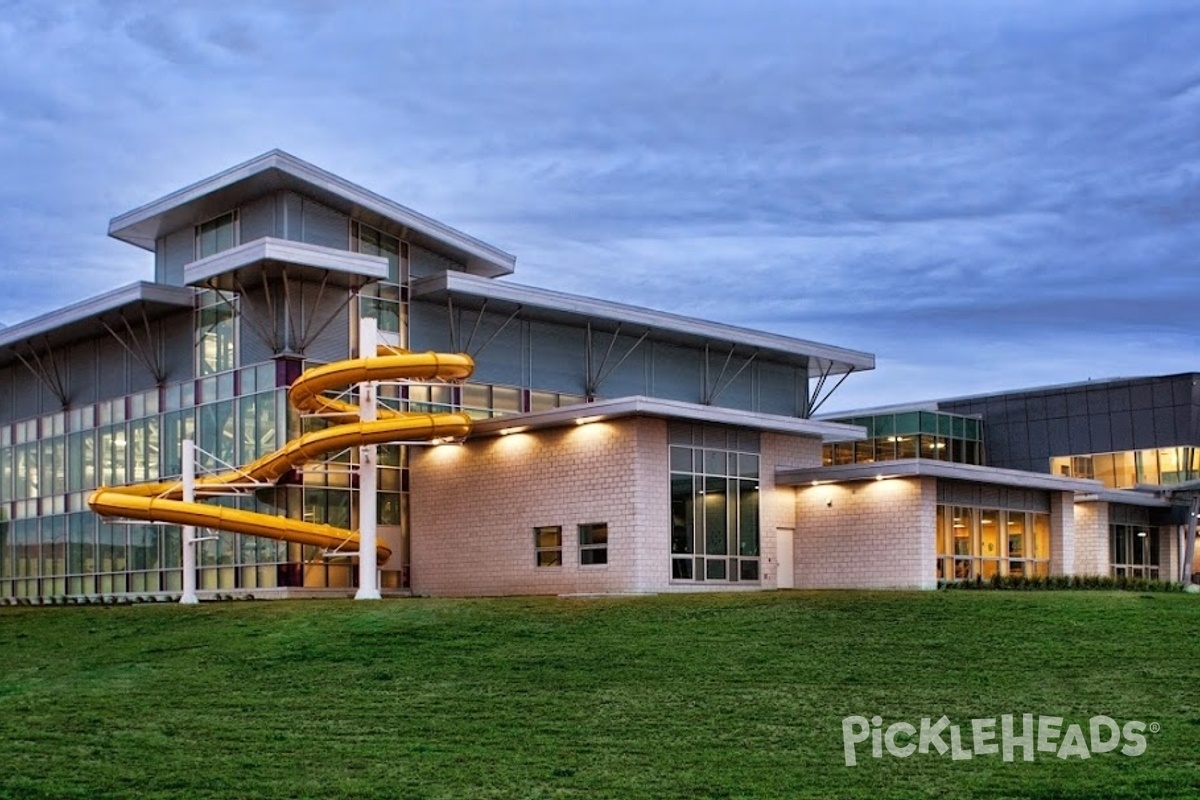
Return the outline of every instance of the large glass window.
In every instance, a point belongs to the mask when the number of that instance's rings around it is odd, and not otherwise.
[[[983,423],[981,419],[939,412],[920,411],[836,419],[836,422],[857,425],[866,429],[867,437],[864,441],[832,443],[823,446],[823,464],[828,465],[876,462],[915,458],[921,458],[979,465],[983,463]]]
[[[1147,525],[1133,524],[1110,524],[1110,550],[1111,572],[1115,577],[1159,578],[1160,538],[1158,530]]]
[[[759,458],[757,454],[720,449],[673,445],[670,453],[671,479],[671,579],[681,581],[759,581],[760,543],[758,486]]]
[[[221,215],[201,224],[196,227],[196,258],[201,259],[233,247],[237,244],[238,234],[238,216],[236,210]]]
[[[988,580],[995,576],[1045,576],[1049,574],[1050,534],[1049,514],[1035,512],[945,505],[938,505],[937,510],[937,577],[941,580]]]
[[[237,333],[238,297],[213,291],[206,291],[199,294],[196,324],[196,375],[204,376],[235,369],[237,365]]]
[[[1200,478],[1200,447],[1175,447],[1116,452],[1057,456],[1050,459],[1050,466],[1052,474],[1100,480],[1108,488],[1131,488],[1139,484],[1170,485]]]

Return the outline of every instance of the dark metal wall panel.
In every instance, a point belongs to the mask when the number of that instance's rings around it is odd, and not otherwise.
[[[1113,451],[1123,451],[1136,449],[1135,426],[1133,420],[1133,412],[1125,410],[1110,411],[1109,418],[1111,429],[1111,442]]]
[[[1165,406],[1155,408],[1153,435],[1152,441],[1147,447],[1159,447],[1168,445],[1176,441],[1175,418],[1173,407]]]
[[[159,240],[162,244],[163,251],[162,258],[162,272],[157,278],[158,282],[180,286],[184,285],[184,266],[195,260],[195,233],[193,228],[189,227],[176,231]]]
[[[1089,414],[1087,418],[1090,453],[1109,452],[1114,450],[1111,432],[1111,426],[1108,411]]]
[[[266,237],[278,237],[276,214],[276,192],[252,201],[241,207],[239,214],[240,243],[251,242]]]
[[[349,216],[309,199],[305,198],[303,202],[302,241],[315,245],[344,250],[349,250]]]
[[[995,466],[1046,471],[1051,456],[1079,455],[1200,444],[1200,375],[1189,374],[1103,383],[966,400],[940,402],[940,409],[960,414],[983,409],[988,463]],[[1038,425],[1043,416],[1045,428]]]
[[[945,479],[940,479],[937,483],[937,499],[940,504],[1050,513],[1050,493],[1045,491],[1004,487]]]

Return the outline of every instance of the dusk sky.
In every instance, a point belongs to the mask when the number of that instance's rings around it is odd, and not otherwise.
[[[152,255],[106,237],[108,219],[276,146],[517,255],[516,282],[697,316],[875,353],[877,370],[848,380],[822,411],[1091,379],[1200,370],[1200,156],[1200,4],[1188,2],[967,2],[626,2],[57,2],[0,2],[0,322],[11,324],[153,274]]]

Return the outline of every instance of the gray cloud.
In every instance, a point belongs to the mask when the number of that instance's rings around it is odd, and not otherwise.
[[[0,264],[7,278],[0,318],[9,323],[151,273],[150,257],[103,237],[108,218],[271,147],[283,148],[518,254],[518,280],[879,352],[878,373],[848,381],[838,398],[910,398],[1040,382],[1195,367],[1199,349],[1185,310],[1200,302],[1195,246],[1200,231],[1200,88],[1200,12],[1185,2],[1074,4],[962,2],[569,3],[497,2],[373,4],[275,3],[147,5],[143,3],[12,4],[0,22]]]

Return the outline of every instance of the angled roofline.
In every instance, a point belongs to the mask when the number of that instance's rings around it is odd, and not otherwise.
[[[136,306],[150,306],[165,310],[193,308],[195,291],[191,288],[139,281],[0,329],[0,351],[7,350],[37,337],[50,335],[68,328],[99,322],[104,315]]]
[[[582,403],[544,411],[502,416],[474,422],[470,438],[523,432],[639,416],[721,424],[761,431],[819,438],[823,440],[844,440],[848,438],[864,438],[864,430],[859,427],[792,417],[643,396],[639,395]]]
[[[374,214],[415,235],[418,244],[438,243],[464,260],[471,271],[492,277],[510,274],[515,270],[515,256],[278,149],[270,151],[113,218],[108,226],[110,236],[150,251],[154,250],[160,222],[168,213],[201,201],[213,194],[273,173],[284,178],[282,188],[307,188],[319,200],[343,205],[343,210],[359,210]]]
[[[641,307],[537,288],[505,281],[493,281],[461,273],[447,272],[414,280],[412,286],[412,299],[436,300],[445,297],[471,297],[502,302],[514,307],[552,312],[562,317],[613,321],[648,330],[657,330],[697,340],[707,340],[740,345],[796,358],[807,359],[819,370],[830,368],[831,375],[874,369],[875,361],[871,354],[741,327],[733,326]]]

